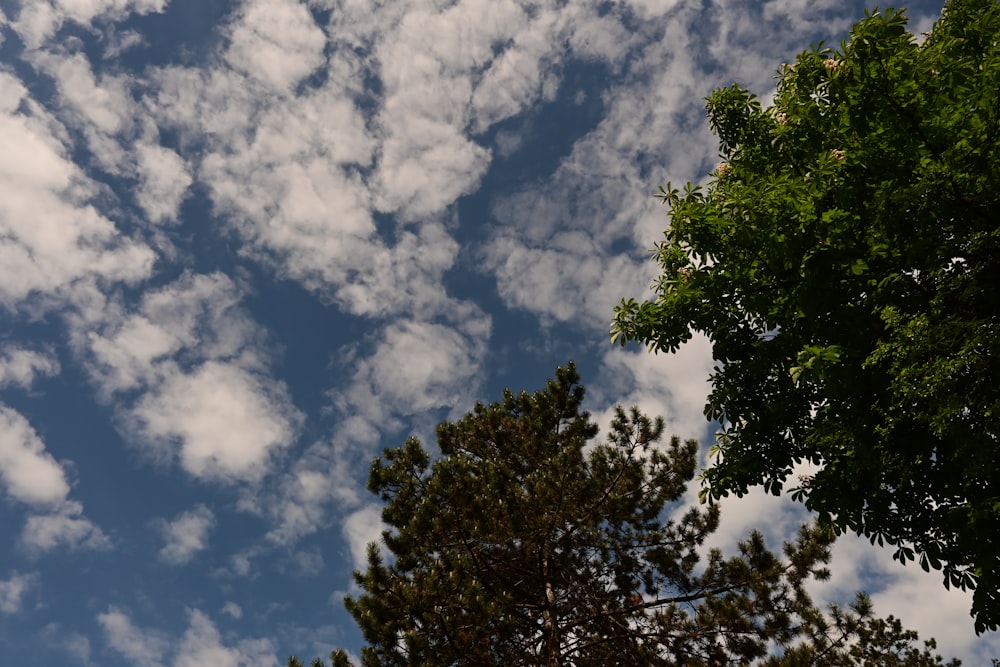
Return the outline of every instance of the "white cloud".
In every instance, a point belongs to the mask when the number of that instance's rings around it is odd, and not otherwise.
[[[209,508],[203,505],[199,505],[189,511],[181,514],[172,521],[159,520],[154,523],[166,543],[159,552],[159,559],[169,565],[182,565],[191,561],[197,553],[207,548],[209,535],[215,524],[215,516]]]
[[[446,310],[449,302],[439,281],[444,272],[451,267],[459,248],[442,224],[426,220],[411,230],[400,230],[391,246],[376,234],[368,185],[350,167],[371,162],[373,147],[359,109],[332,84],[306,94],[293,103],[279,99],[261,112],[241,105],[241,90],[232,91],[237,102],[228,101],[220,131],[226,142],[205,155],[198,169],[219,211],[229,217],[240,236],[249,244],[248,252],[313,290],[332,297],[352,313],[377,316],[402,311]],[[198,88],[207,82],[176,70],[163,73],[179,102],[159,101],[162,110],[177,114],[177,123],[201,125],[207,131],[215,131],[217,111],[205,110],[204,117],[190,118],[187,111],[198,103]],[[251,142],[244,136],[252,119],[254,129]],[[246,128],[234,134],[233,127]]]
[[[424,4],[348,4],[331,15],[327,40],[332,46],[323,84],[291,93],[284,84],[301,79],[320,62],[321,33],[303,6],[284,2],[267,6],[275,15],[266,21],[264,6],[254,2],[234,15],[226,60],[236,71],[219,67],[200,72],[190,68],[165,68],[153,73],[159,88],[145,100],[152,114],[187,137],[207,137],[207,145],[191,142],[188,158],[218,207],[248,246],[246,251],[314,290],[331,296],[352,313],[367,315],[440,311],[450,304],[440,279],[453,263],[459,249],[444,227],[432,221],[478,184],[490,163],[490,153],[470,136],[541,101],[555,86],[549,79],[567,50],[584,59],[605,61],[617,68],[630,46],[617,13],[604,13],[595,5],[538,6],[527,12],[516,3],[463,0],[442,9]],[[538,244],[519,249],[518,266],[509,266],[508,284],[526,270],[530,275],[504,287],[519,307],[545,310],[567,292],[556,319],[605,311],[638,272],[632,261],[619,258],[590,261],[579,281],[561,286],[551,301],[529,300],[531,277],[542,280],[547,259],[568,267],[579,258],[561,248],[555,257],[540,256]],[[254,54],[300,42],[308,54],[295,71],[274,60],[275,72],[252,64]],[[371,128],[354,101],[366,96],[359,83],[366,73],[378,76],[383,87]],[[373,209],[419,222],[411,229],[399,229],[391,245],[375,232]],[[256,96],[249,76],[273,80],[279,88],[266,97]],[[634,223],[636,206],[626,206],[614,222],[619,229]],[[627,192],[620,186],[606,190],[601,201],[626,200]],[[361,62],[352,46],[371,45],[375,58]],[[523,216],[526,228],[549,224],[536,216]],[[375,164],[373,174],[361,176],[356,168]],[[577,161],[593,166],[594,150]],[[596,141],[605,141],[618,127],[611,126]],[[674,97],[690,100],[690,91],[679,90]],[[644,112],[648,115],[659,100],[651,98]],[[626,164],[633,156],[618,155],[616,164]],[[593,239],[602,246],[609,238],[604,234]]]
[[[321,88],[307,90],[294,101],[277,94],[263,105],[246,94],[246,82],[232,72],[214,71],[204,75],[176,68],[160,71],[161,92],[148,102],[165,122],[196,134],[214,137],[196,168],[200,179],[206,184],[218,212],[227,219],[247,245],[244,251],[308,287],[332,298],[352,313],[374,315],[431,308],[442,309],[446,300],[439,278],[451,265],[459,248],[441,224],[426,220],[411,230],[400,230],[391,246],[376,233],[370,185],[356,172],[372,163],[375,147],[362,114],[353,101],[356,75],[341,77],[334,62],[332,76]]]
[[[472,322],[472,326],[483,326],[470,335],[457,328],[439,324],[410,320],[399,320],[386,327],[370,356],[352,364],[357,369],[351,386],[337,393],[336,400],[339,409],[345,414],[363,415],[375,423],[402,415],[411,415],[433,409],[466,407],[478,383],[480,363],[484,355],[488,324]]]
[[[165,323],[154,322],[144,315],[140,314],[127,318],[112,332],[105,334],[89,331],[89,346],[95,360],[91,371],[97,376],[101,392],[106,394],[140,387],[155,381],[157,377],[156,364],[191,341],[180,338],[186,331],[178,331]]]
[[[389,212],[396,212],[406,219],[417,219],[439,213],[461,196],[472,192],[486,171],[490,160],[490,151],[466,139],[459,129],[443,124],[407,116],[405,124],[401,129],[395,119],[386,119],[382,122],[393,130],[383,143],[377,189],[381,195],[378,205],[380,209]],[[400,130],[407,130],[409,135],[401,136]]]
[[[274,451],[290,444],[295,436],[295,426],[288,413],[293,411],[283,392],[276,392],[253,374],[233,365],[209,361],[192,373],[180,373],[167,378],[157,390],[144,396],[129,413],[134,428],[145,440],[158,449],[177,448],[181,466],[193,476],[226,480],[236,479],[257,480],[265,474]]]
[[[277,16],[265,26],[261,5],[252,3],[234,18],[228,62],[239,70],[166,68],[153,74],[160,88],[146,99],[152,114],[187,137],[207,137],[205,147],[192,142],[189,155],[219,211],[225,214],[256,257],[272,262],[278,271],[336,299],[351,312],[372,316],[447,303],[440,279],[456,257],[457,245],[434,219],[476,186],[490,164],[490,152],[469,136],[538,102],[554,89],[552,64],[569,49],[581,57],[618,63],[628,47],[618,15],[602,15],[597,5],[539,6],[526,13],[517,3],[464,0],[443,9],[418,3],[349,4],[333,12],[327,30],[331,50],[323,84],[298,91],[294,100],[284,88],[264,97],[254,97],[255,85],[246,78],[260,75],[280,82],[295,81],[315,66],[309,55],[301,71],[290,72],[277,60],[278,75],[251,64],[250,51],[233,45],[253,42],[261,53],[300,40],[312,52],[320,46],[318,29],[301,5],[271,3]],[[418,222],[413,232],[401,230],[391,245],[377,235],[371,213],[374,209]],[[354,101],[367,96],[358,83],[368,74],[377,76],[384,85],[371,128]],[[361,62],[352,47],[370,43],[375,58]],[[361,176],[356,168],[375,164],[373,174]],[[599,268],[612,273],[621,267],[611,263]]]
[[[0,302],[11,307],[34,293],[53,293],[83,279],[95,279],[134,282],[149,276],[154,258],[151,250],[143,244],[122,237],[113,223],[89,203],[97,188],[68,158],[64,130],[55,120],[42,111],[28,95],[25,87],[10,73],[0,70],[0,135],[5,136],[5,149],[0,155],[0,268]]]
[[[129,181],[133,188],[132,196],[152,223],[170,221],[175,216],[191,179],[187,165],[176,153],[158,145],[159,132],[146,109],[136,101],[137,91],[142,88],[142,80],[108,67],[95,68],[76,42],[70,42],[65,46],[30,53],[27,59],[36,69],[54,79],[59,99],[57,112],[61,121],[83,138],[75,148],[89,148],[92,162],[107,174]]]
[[[463,0],[442,8],[429,4],[412,4],[408,11],[391,22],[392,29],[374,37],[377,42],[378,73],[384,86],[382,109],[377,120],[382,145],[376,178],[379,208],[413,220],[440,212],[477,186],[491,161],[491,153],[470,137],[551,97],[559,85],[558,62],[568,54],[581,60],[603,61],[617,67],[633,40],[614,12],[602,12],[597,3],[539,3],[527,10],[510,1]],[[357,23],[348,21],[343,26],[354,28]],[[331,31],[338,36],[337,25]]]
[[[720,548],[725,553],[734,553],[739,542],[746,539],[751,530],[755,530],[764,535],[770,548],[777,552],[783,542],[794,537],[800,526],[813,520],[801,503],[793,502],[787,495],[777,496],[766,493],[761,487],[756,487],[740,498],[730,496],[720,500],[721,520],[719,529],[706,540],[705,548]],[[689,486],[686,498],[689,505],[698,504],[697,493],[701,487],[697,481]]]
[[[14,345],[7,345],[0,352],[0,387],[15,386],[28,390],[38,376],[54,376],[60,372],[60,365],[57,358],[51,352],[34,350]]]
[[[467,131],[483,132],[492,124],[517,113],[538,100],[546,83],[541,61],[561,50],[571,10],[562,14],[545,6],[535,7],[532,17],[512,1],[488,2],[464,0],[441,10],[433,6],[414,5],[379,41],[377,52],[380,76],[384,87],[384,104],[377,120],[382,145],[377,176],[378,207],[412,220],[438,213],[477,187],[491,160],[491,152],[468,137]]]
[[[337,432],[339,443],[319,442],[308,448],[276,485],[276,490],[272,493],[243,499],[243,509],[270,517],[274,528],[265,536],[272,545],[286,545],[325,526],[329,521],[326,510],[333,502],[342,509],[357,507],[364,492],[364,485],[360,477],[357,450],[367,451],[378,442],[378,432],[369,420],[358,417],[347,417]],[[249,560],[245,569],[249,572]]]
[[[230,557],[230,561],[232,569],[232,574],[242,577],[248,577],[253,574],[251,558],[256,554],[253,550],[237,553]]]
[[[46,646],[51,646],[64,652],[73,658],[84,667],[90,667],[94,664],[91,660],[92,649],[90,639],[84,634],[67,630],[55,622],[44,625],[39,634]]]
[[[180,642],[175,659],[172,663],[173,667],[277,667],[278,663],[275,657],[276,647],[269,639],[257,639],[241,640],[234,646],[227,646],[213,623],[203,612],[192,610],[189,614],[189,626]]]
[[[176,152],[158,145],[143,143],[136,146],[140,183],[136,196],[139,204],[152,222],[175,221],[188,187],[192,181],[190,171],[184,160]]]
[[[374,505],[368,505],[348,515],[343,521],[343,533],[347,540],[355,569],[363,571],[367,566],[367,549],[369,544],[373,542],[381,543],[382,539],[381,534],[384,527],[381,518],[381,507]]]
[[[111,182],[121,179],[131,186],[131,191],[122,196],[123,203],[139,205],[136,213],[150,223],[143,229],[168,256],[176,252],[171,242],[155,225],[176,222],[180,207],[193,180],[190,165],[174,151],[160,145],[160,132],[146,107],[137,100],[145,86],[142,79],[101,63],[95,67],[77,41],[68,40],[67,44],[29,53],[26,58],[36,69],[54,79],[59,99],[56,107],[59,118],[81,138],[77,149],[85,147],[91,152],[90,162],[112,177]],[[128,48],[123,44],[115,45],[120,39],[114,25],[109,25],[105,37],[109,50]],[[110,191],[105,188],[103,203],[109,200]],[[133,44],[138,35],[131,32]]]
[[[655,273],[645,254],[637,261],[635,252],[651,246],[667,223],[651,195],[656,185],[696,171],[696,166],[710,155],[708,136],[678,129],[695,118],[703,126],[701,100],[710,90],[711,81],[699,78],[691,52],[692,32],[687,28],[693,9],[683,9],[664,24],[664,34],[643,44],[634,54],[628,75],[615,80],[602,95],[606,112],[595,128],[579,138],[551,176],[495,200],[491,210],[500,227],[482,249],[487,261],[484,267],[495,274],[501,296],[509,306],[535,313],[544,321],[565,321],[605,329],[614,305],[623,296],[644,288]],[[631,253],[614,253],[614,243],[628,242]]]
[[[840,0],[768,0],[762,4],[763,18],[789,27],[788,32],[796,35],[819,28],[830,33],[839,34],[847,31],[852,23],[861,17],[845,11],[844,3]]]
[[[624,350],[609,345],[604,353],[598,378],[589,383],[592,388],[590,394],[606,404],[613,401],[626,408],[637,406],[647,415],[664,417],[667,435],[674,434],[683,439],[703,440],[709,425],[702,411],[711,388],[708,379],[714,367],[711,343],[704,335],[696,334],[674,354],[653,354],[643,349]]]
[[[257,106],[243,76],[231,70],[221,69],[199,69],[174,66],[161,68],[151,68],[148,73],[150,88],[143,100],[143,104],[156,119],[161,128],[178,132],[182,141],[182,155],[196,157],[204,142],[233,146],[237,140],[244,143],[251,137],[249,130]]]
[[[292,157],[284,164],[260,166],[255,155],[233,157],[215,153],[205,159],[202,169],[219,210],[239,220],[237,230],[251,245],[256,256],[275,265],[280,273],[288,275],[312,289],[334,293],[352,283],[363,282],[357,276],[376,272],[371,267],[388,265],[392,258],[374,234],[375,227],[371,217],[369,196],[359,178],[325,159],[304,154]],[[278,135],[272,139],[278,144],[290,137]],[[258,141],[268,140],[267,135],[258,135]]]
[[[617,71],[624,53],[628,64],[600,93],[605,112],[595,127],[579,138],[551,175],[497,199],[492,207],[500,229],[484,247],[488,270],[496,275],[499,290],[507,305],[537,314],[544,321],[562,321],[603,328],[611,316],[611,308],[622,295],[639,295],[653,275],[651,262],[644,271],[635,260],[612,252],[613,243],[628,242],[634,253],[652,246],[668,223],[651,195],[660,184],[699,180],[698,173],[714,156],[716,140],[710,136],[704,117],[704,98],[715,88],[739,81],[766,97],[775,85],[771,77],[777,65],[803,46],[799,42],[803,30],[838,32],[846,27],[852,10],[841,3],[823,2],[813,11],[802,13],[795,2],[775,2],[760,7],[760,3],[720,2],[707,23],[700,5],[689,3],[628,3],[642,27],[629,31],[627,39],[616,37],[620,20],[615,9],[601,17],[569,4],[580,15],[571,32],[558,32],[581,58],[590,47],[591,58]],[[565,234],[589,234],[591,247],[578,249],[565,242]],[[787,41],[774,38],[787,33],[773,28],[795,21],[800,31],[789,31]]]
[[[266,536],[271,544],[286,544],[316,530],[328,522],[326,510],[335,501],[342,511],[357,507],[365,493],[363,477],[381,436],[399,428],[404,418],[422,418],[432,411],[445,410],[452,414],[460,414],[470,406],[478,390],[491,324],[480,310],[458,301],[449,314],[454,324],[399,319],[373,331],[371,348],[361,357],[361,344],[351,346],[341,361],[342,367],[355,369],[346,384],[329,393],[340,420],[331,440],[316,443],[305,452],[276,486],[276,491],[243,499],[244,508],[270,517],[275,526]]]
[[[389,323],[379,333],[366,357],[358,357],[356,348],[343,364],[356,370],[347,385],[330,394],[341,418],[332,442],[320,442],[309,448],[277,485],[277,493],[245,500],[247,508],[271,517],[275,527],[266,536],[271,544],[286,544],[316,530],[328,522],[326,511],[331,502],[337,501],[342,511],[357,507],[364,495],[363,476],[380,435],[394,431],[402,418],[422,415],[435,410],[446,409],[452,414],[460,413],[469,407],[478,390],[490,324],[477,309],[459,309],[451,315],[459,319],[455,326],[409,319]],[[366,514],[362,513],[348,522],[352,536],[356,535]]]
[[[4,406],[0,406],[0,479],[8,495],[21,502],[39,506],[57,507],[64,503],[70,490],[63,468],[45,449],[45,445],[25,418],[17,412]]]
[[[484,249],[486,260],[483,266],[495,274],[499,293],[509,307],[524,310],[538,315],[543,322],[574,322],[606,331],[614,306],[633,285],[641,283],[648,273],[648,266],[623,255],[611,255],[584,232],[561,232],[541,246],[527,242],[522,238],[504,235],[496,237]]]
[[[144,45],[148,43],[145,36],[138,32],[133,30],[128,30],[120,31],[110,25],[105,32],[106,43],[102,58],[105,61],[113,60],[123,53],[135,47]]]
[[[248,0],[240,10],[238,18],[231,29],[229,46],[224,58],[234,67],[250,77],[278,90],[287,91],[324,63],[323,50],[326,42],[324,34],[314,22],[307,7],[296,0]]]
[[[133,106],[128,89],[128,80],[120,76],[96,76],[87,57],[83,52],[74,53],[45,52],[34,55],[34,62],[53,76],[57,83],[61,98],[74,124],[88,129],[91,133],[88,138],[104,164],[110,166],[122,155],[118,147],[105,146],[103,152],[100,145],[94,145],[102,138],[128,132],[135,120],[130,112]]]
[[[61,22],[59,17],[50,3],[45,0],[33,3],[23,2],[15,20],[10,24],[28,46],[37,48],[43,41],[55,31]]]
[[[943,589],[940,571],[924,572],[915,561],[903,566],[892,559],[893,547],[874,546],[864,538],[849,534],[839,538],[832,549],[831,580],[818,582],[809,588],[817,599],[843,604],[850,601],[856,591],[865,590],[871,594],[876,614],[881,617],[892,615],[900,619],[906,627],[917,631],[922,639],[936,638],[938,646],[937,652],[946,657],[961,656],[964,664],[988,664],[990,659],[1000,654],[1000,637],[993,635],[975,636],[970,613],[972,594],[965,591]]]
[[[391,248],[379,248],[367,258],[367,263],[358,270],[345,276],[344,284],[337,291],[338,298],[354,313],[371,316],[382,316],[396,314],[411,314],[426,320],[438,315],[455,318],[486,319],[471,302],[459,302],[448,297],[441,281],[444,274],[452,265],[459,252],[459,246],[441,224],[429,223],[420,226],[415,232],[400,232],[398,242]]]
[[[122,204],[139,206],[125,215],[126,219],[142,218],[150,222],[142,230],[156,247],[169,257],[177,252],[171,241],[157,225],[176,222],[180,207],[193,180],[190,167],[176,152],[159,145],[160,133],[148,111],[137,99],[144,86],[142,79],[100,62],[95,66],[75,39],[27,54],[25,58],[39,73],[51,77],[57,86],[58,102],[50,105],[76,139],[75,150],[87,149],[90,153],[88,162],[110,176],[109,184],[130,186],[130,190],[115,201],[120,192],[95,183],[101,210],[111,210],[115,216],[122,216]],[[108,25],[104,37],[110,51],[123,49],[115,25]]]
[[[289,570],[293,575],[309,577],[315,576],[323,572],[326,566],[321,550],[317,547],[298,551],[291,555],[289,562]]]
[[[266,474],[275,452],[293,442],[302,416],[291,403],[284,383],[273,380],[267,372],[266,341],[263,332],[239,305],[243,294],[230,279],[218,273],[209,275],[186,274],[174,282],[145,294],[135,313],[112,304],[98,313],[104,320],[89,323],[83,315],[72,320],[77,344],[89,359],[87,365],[104,399],[118,402],[124,428],[144,451],[158,459],[178,460],[185,471],[196,477],[227,481],[257,481]]]
[[[39,577],[37,573],[21,574],[14,571],[7,580],[0,580],[0,614],[7,615],[15,614],[21,610],[27,592],[38,585]]]
[[[173,282],[143,295],[141,303],[135,312],[126,312],[119,304],[109,303],[101,308],[96,322],[88,322],[84,313],[73,321],[79,345],[84,345],[92,357],[89,367],[104,395],[153,385],[178,371],[172,363],[174,355],[182,354],[193,360],[241,360],[252,368],[260,365],[252,346],[260,342],[258,326],[238,307],[243,295],[237,285],[221,272],[206,275],[186,273]]]
[[[47,552],[61,546],[74,550],[79,549],[101,551],[110,549],[113,545],[111,539],[95,524],[83,515],[83,506],[77,502],[71,501],[65,503],[52,513],[29,516],[22,531],[20,542],[29,553],[36,554]]]
[[[20,543],[30,554],[40,554],[61,546],[73,549],[104,550],[111,547],[111,540],[101,529],[83,514],[83,506],[79,502],[68,500],[70,489],[63,467],[45,450],[45,445],[25,418],[20,413],[0,404],[0,482],[10,497],[31,507],[36,513],[28,517],[20,537]]]
[[[415,6],[406,14],[392,32],[379,42],[377,55],[384,94],[383,108],[377,120],[381,133],[381,147],[376,190],[379,194],[379,208],[386,211],[397,211],[409,220],[436,214],[474,188],[488,166],[491,153],[465,136],[472,86],[470,69],[490,56],[490,42],[474,34],[477,26],[491,27],[495,22],[466,16],[473,3],[459,2],[443,11]],[[497,17],[520,11],[501,1],[493,13]]]
[[[104,17],[119,20],[126,17],[130,13],[145,14],[163,11],[169,0],[22,0],[19,13],[12,25],[29,48],[37,48],[56,33],[65,22],[73,22],[85,25],[100,17]]]
[[[232,601],[227,601],[223,607],[221,612],[236,620],[240,619],[243,615],[243,611],[239,604]]]
[[[115,607],[109,607],[108,611],[97,616],[110,647],[137,667],[160,667],[168,664],[172,667],[277,667],[274,643],[267,639],[243,639],[236,641],[234,645],[227,645],[214,624],[204,612],[194,609],[188,611],[188,627],[181,638],[170,638],[165,632],[137,627],[127,613]]]
[[[170,644],[163,633],[151,630],[143,630],[134,625],[128,614],[115,607],[109,607],[107,611],[98,615],[97,619],[102,628],[107,642],[110,647],[137,667],[159,667],[164,664],[164,659]]]

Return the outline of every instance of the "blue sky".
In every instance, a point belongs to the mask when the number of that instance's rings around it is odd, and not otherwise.
[[[699,1],[481,0],[0,0],[0,531],[0,663],[61,659],[65,664],[184,667],[282,664],[292,651],[310,659],[340,645],[357,651],[360,636],[340,604],[368,541],[379,536],[379,508],[363,489],[370,457],[414,434],[430,439],[435,423],[462,415],[477,400],[496,400],[503,388],[536,389],[558,364],[575,358],[589,388],[588,407],[604,423],[616,402],[664,415],[677,435],[711,440],[701,410],[712,360],[706,341],[696,339],[673,356],[610,346],[607,333],[613,305],[623,296],[640,296],[656,273],[647,253],[667,222],[651,195],[661,183],[705,180],[717,157],[701,105],[713,88],[739,81],[767,100],[778,66],[815,41],[839,42],[865,6],[840,0]],[[893,614],[972,665],[1000,655],[997,637],[975,638],[966,594],[944,591],[937,576],[894,564],[888,552],[848,538],[836,546],[832,580],[815,590],[823,599],[845,601],[862,586],[872,592],[879,614]],[[757,493],[723,505],[723,527],[712,544],[729,547],[752,526],[778,541],[803,520],[795,505]],[[907,5],[914,31],[928,30],[942,3],[923,1]]]

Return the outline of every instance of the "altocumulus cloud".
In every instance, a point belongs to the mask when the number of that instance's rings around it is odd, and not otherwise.
[[[30,589],[38,584],[39,577],[38,573],[21,574],[14,571],[8,579],[0,581],[0,614],[7,615],[14,614],[21,610],[26,596]]]
[[[260,328],[240,308],[241,291],[233,281],[221,274],[202,275],[186,274],[174,282],[146,294],[134,310],[114,302],[93,318],[78,317],[73,320],[74,333],[99,392],[118,406],[126,432],[135,435],[137,444],[153,458],[178,462],[185,471],[196,477],[231,481],[258,481],[268,470],[273,452],[292,443],[301,415],[291,403],[284,385],[269,378]]]
[[[32,99],[23,83],[8,72],[0,70],[0,132],[5,138],[5,148],[0,157],[0,217],[4,222],[4,235],[0,245],[0,302],[9,307],[15,306],[30,295],[63,293],[77,281],[98,279],[134,282],[149,276],[154,255],[146,245],[122,236],[112,221],[91,204],[98,191],[98,185],[69,159],[65,127]]]
[[[207,548],[210,533],[215,524],[215,517],[211,510],[204,505],[198,505],[191,510],[181,514],[171,521],[161,519],[153,522],[154,528],[160,533],[164,543],[158,554],[160,560],[169,565],[182,565],[188,563],[201,551]]]
[[[0,481],[9,497],[30,507],[31,512],[21,533],[20,544],[31,553],[43,553],[64,544],[70,548],[105,549],[111,546],[110,540],[100,528],[84,516],[82,503],[68,499],[70,488],[63,468],[46,450],[43,442],[24,416],[10,408],[0,405]]]
[[[278,664],[274,656],[275,646],[267,639],[242,639],[233,644],[226,643],[213,621],[204,613],[196,609],[187,610],[188,626],[180,637],[171,637],[162,632],[137,626],[127,610],[112,607],[97,616],[97,620],[103,630],[109,646],[119,655],[138,667],[158,667],[169,664],[173,667],[206,667],[210,665],[228,667],[272,667]]]

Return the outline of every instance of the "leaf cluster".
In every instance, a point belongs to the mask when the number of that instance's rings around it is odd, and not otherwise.
[[[696,331],[709,336],[717,362],[705,416],[722,424],[715,463],[704,474],[708,498],[744,494],[755,484],[780,493],[797,463],[810,462],[818,471],[792,492],[838,531],[849,530],[898,547],[896,558],[943,570],[944,584],[976,589],[973,607],[978,632],[1000,626],[1000,433],[1000,225],[1000,4],[993,0],[952,0],[923,42],[908,32],[904,11],[869,12],[837,49],[818,44],[779,70],[773,105],[767,108],[738,85],[716,91],[707,102],[710,125],[720,140],[721,162],[705,187],[661,188],[660,197],[669,209],[670,224],[654,255],[662,270],[651,301],[623,300],[615,314],[611,337],[618,342],[640,341],[656,351],[674,351]]]

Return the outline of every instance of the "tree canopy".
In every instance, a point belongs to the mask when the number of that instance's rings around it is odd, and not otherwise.
[[[662,270],[650,301],[622,300],[612,326],[612,340],[643,342],[656,351],[674,351],[696,331],[710,338],[717,363],[705,415],[721,424],[714,462],[704,474],[706,496],[745,495],[756,484],[778,494],[799,463],[808,462],[816,472],[795,483],[792,493],[832,526],[897,546],[895,558],[942,570],[945,584],[975,589],[973,608],[977,632],[998,628],[1000,621],[1000,354],[1000,5],[994,0],[951,0],[923,40],[908,33],[905,13],[891,10],[867,14],[837,49],[816,45],[779,70],[773,104],[767,107],[739,85],[717,90],[707,101],[710,124],[719,140],[722,159],[705,187],[660,188],[671,222],[654,254]]]
[[[702,546],[719,521],[719,507],[682,509],[679,502],[696,470],[697,442],[661,441],[664,422],[618,408],[606,443],[594,443],[598,428],[580,408],[585,393],[571,364],[535,394],[506,392],[503,402],[477,406],[467,417],[437,427],[440,456],[434,460],[415,437],[373,461],[368,488],[384,502],[384,555],[376,543],[369,546],[367,571],[354,573],[361,593],[345,600],[367,643],[360,657],[363,666],[503,665],[507,666],[720,665],[757,663],[774,667],[800,665],[942,665],[942,661],[894,619],[877,619],[863,594],[851,606],[822,615],[805,591],[809,581],[825,577],[831,534],[806,526],[779,556],[768,549],[760,533],[751,533],[732,557]],[[347,667],[347,654],[340,650],[331,657],[335,666]]]

